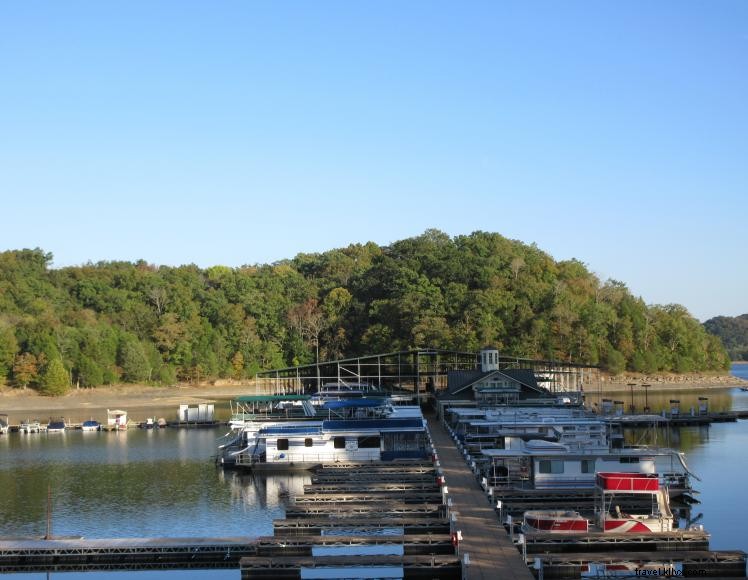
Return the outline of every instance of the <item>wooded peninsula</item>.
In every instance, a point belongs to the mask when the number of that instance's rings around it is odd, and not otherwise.
[[[496,345],[506,355],[569,361],[598,365],[615,374],[625,370],[646,373],[726,370],[730,361],[723,345],[680,305],[648,305],[616,280],[601,281],[578,260],[557,261],[539,248],[492,233],[478,232],[453,238],[435,229],[382,247],[374,243],[356,244],[318,254],[303,254],[276,263],[238,267],[157,266],[144,262],[102,262],[73,267],[51,268],[53,255],[40,249],[0,252],[0,384],[35,388],[45,394],[62,394],[73,385],[88,387],[118,383],[170,384],[222,378],[246,379],[258,371],[342,357],[427,347],[475,351],[486,345]]]

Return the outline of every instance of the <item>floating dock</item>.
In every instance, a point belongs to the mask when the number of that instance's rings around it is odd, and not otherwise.
[[[565,534],[542,532],[534,532],[524,533],[522,537],[522,543],[527,554],[565,553],[572,552],[610,552],[614,550],[622,552],[639,551],[645,549],[658,552],[665,551],[684,551],[689,550],[704,551],[709,549],[709,533],[702,531],[692,531],[678,530],[673,532],[630,533],[588,532],[584,534]]]
[[[392,577],[455,580],[462,578],[462,563],[457,553],[453,522],[449,518],[442,484],[433,462],[406,461],[396,464],[380,464],[324,465],[316,469],[311,484],[304,486],[304,494],[294,497],[294,503],[286,510],[286,518],[274,521],[274,537],[261,539],[267,546],[255,555],[242,558],[240,564],[242,580],[272,578],[276,580],[301,578],[303,574],[328,572],[349,577]]]
[[[665,576],[665,570],[681,571],[669,575],[686,577],[690,576],[699,577],[745,578],[745,551],[710,551],[620,552],[616,551],[566,554],[545,554],[528,557],[528,564],[542,571],[542,578],[550,579],[580,578],[584,572],[588,574],[594,566],[599,574],[622,576],[627,572],[629,577],[636,577],[648,575],[657,576]],[[644,574],[648,570],[658,570],[664,570],[657,574]]]
[[[524,560],[499,522],[498,518],[491,504],[444,428],[435,418],[431,417],[428,423],[434,447],[438,455],[441,468],[448,485],[449,497],[452,503],[452,510],[457,513],[458,523],[463,539],[459,546],[460,552],[469,554],[466,576],[469,580],[494,580],[498,578],[521,580],[528,580],[533,577]]]
[[[117,539],[36,539],[0,540],[0,573],[44,571],[171,569],[200,568],[237,568],[241,557],[256,553],[255,538],[241,537],[225,538],[153,538]]]

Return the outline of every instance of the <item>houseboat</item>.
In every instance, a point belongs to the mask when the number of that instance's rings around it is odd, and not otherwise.
[[[445,410],[445,422],[464,451],[469,454],[483,473],[487,487],[529,489],[594,489],[596,472],[660,473],[672,496],[691,493],[691,474],[683,454],[671,449],[652,446],[626,446],[622,434],[601,418],[579,408],[554,408],[538,409],[499,407],[483,409],[459,408]]]
[[[635,474],[659,474],[662,484],[668,486],[670,494],[674,497],[693,493],[690,478],[693,474],[689,470],[682,453],[666,448],[632,448],[611,449],[595,447],[571,449],[568,445],[544,440],[525,440],[515,437],[505,437],[505,449],[483,449],[475,461],[480,464],[487,486],[498,490],[507,488],[556,490],[571,489],[594,489],[596,482],[596,473],[613,471]]]
[[[226,466],[233,466],[261,471],[274,470],[306,470],[322,464],[335,462],[356,463],[426,458],[430,453],[425,423],[419,407],[390,407],[386,415],[377,418],[333,419],[318,421],[280,422],[268,422],[245,426],[237,438],[219,449],[219,463]]]
[[[106,428],[109,430],[123,430],[128,428],[128,423],[127,412],[123,410],[113,410],[107,409],[107,423]]]

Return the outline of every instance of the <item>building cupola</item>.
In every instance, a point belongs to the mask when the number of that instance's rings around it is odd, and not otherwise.
[[[499,351],[496,347],[486,346],[480,352],[480,363],[482,372],[487,372],[494,371],[499,369]]]

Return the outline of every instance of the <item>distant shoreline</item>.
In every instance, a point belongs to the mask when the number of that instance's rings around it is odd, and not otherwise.
[[[0,387],[0,412],[15,416],[25,413],[31,414],[45,412],[74,413],[85,415],[88,410],[113,408],[141,409],[173,407],[175,411],[180,404],[193,404],[221,401],[243,395],[258,393],[257,386],[252,380],[241,384],[226,384],[222,382],[216,385],[156,387],[144,385],[121,385],[84,389],[74,389],[66,395],[59,397],[42,396],[35,390]],[[583,385],[586,391],[607,393],[630,392],[632,382],[638,390],[644,384],[650,384],[650,392],[665,391],[695,391],[748,386],[748,381],[731,375],[706,375],[702,374],[674,375],[644,375],[602,376],[598,384],[592,383]]]
[[[15,416],[21,413],[58,412],[86,414],[87,410],[122,408],[126,410],[134,408],[140,409],[173,407],[175,414],[180,404],[193,404],[219,401],[256,392],[254,385],[242,384],[217,386],[207,385],[191,386],[155,387],[139,385],[130,385],[104,386],[91,389],[74,389],[69,393],[60,397],[43,396],[31,389],[26,390],[7,388],[0,389],[0,412]]]
[[[639,390],[643,384],[649,384],[650,392],[665,391],[696,391],[714,389],[721,389],[748,386],[748,381],[730,374],[720,375],[708,375],[696,373],[692,374],[631,375],[626,375],[613,377],[607,376],[601,376],[600,386],[590,385],[592,389],[598,388],[603,392],[629,392],[632,385]]]

